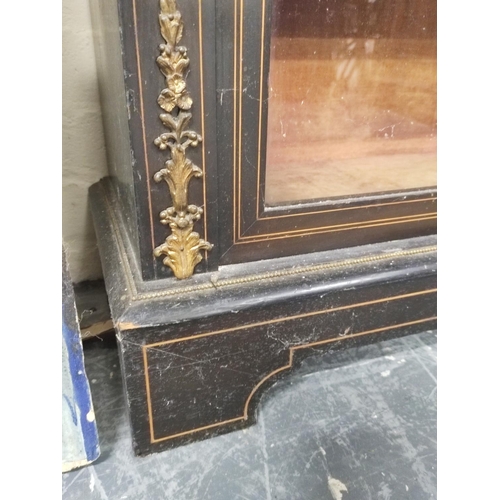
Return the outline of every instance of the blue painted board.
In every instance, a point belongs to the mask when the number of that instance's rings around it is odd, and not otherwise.
[[[81,340],[73,289],[68,270],[64,249],[63,250],[62,273],[62,468],[64,472],[86,465],[97,459],[100,453],[98,436],[90,389],[84,366],[83,348]]]

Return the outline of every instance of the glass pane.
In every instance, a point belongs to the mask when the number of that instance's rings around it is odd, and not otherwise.
[[[308,200],[432,186],[436,184],[436,0],[273,0],[269,86],[266,176],[266,203],[272,205]]]

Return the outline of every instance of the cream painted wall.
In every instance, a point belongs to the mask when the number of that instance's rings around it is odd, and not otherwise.
[[[63,132],[62,141],[63,171],[62,216],[63,237],[67,250],[67,255],[71,276],[74,282],[100,278],[102,273],[88,201],[88,187],[107,174],[103,131],[99,98],[89,5],[88,0],[63,0],[63,43],[62,65],[63,73],[62,118]]]

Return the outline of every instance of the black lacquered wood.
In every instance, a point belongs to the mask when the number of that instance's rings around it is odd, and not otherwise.
[[[318,351],[341,349],[436,327],[436,257],[435,252],[436,192],[434,188],[310,202],[271,208],[264,205],[266,109],[270,8],[263,17],[263,2],[235,0],[177,0],[185,26],[182,42],[189,54],[190,70],[186,80],[193,102],[192,128],[203,135],[202,146],[190,149],[190,160],[204,169],[204,180],[192,179],[188,200],[204,209],[204,216],[193,228],[214,245],[191,278],[179,281],[152,252],[166,238],[170,230],[160,223],[159,213],[171,204],[166,183],[154,183],[153,176],[168,157],[152,143],[162,131],[157,98],[166,82],[155,64],[161,39],[158,23],[159,0],[119,0],[117,5],[95,0],[94,14],[106,34],[100,64],[102,80],[107,84],[105,95],[113,96],[113,89],[121,89],[107,105],[107,128],[111,177],[91,187],[91,203],[108,293],[117,334],[135,451],[144,454],[244,427],[255,421],[259,397],[266,388],[298,366],[303,358]],[[106,58],[121,58],[123,76],[116,65],[106,65]]]
[[[336,349],[408,334],[436,327],[436,270],[435,239],[431,238],[357,248],[350,252],[314,254],[315,260],[294,259],[282,262],[269,274],[250,264],[204,276],[199,274],[189,287],[171,279],[158,289],[154,283],[141,281],[134,269],[126,243],[121,238],[119,216],[112,215],[118,206],[110,186],[103,183],[92,188],[92,206],[112,312],[118,339],[124,379],[136,453],[144,454],[244,427],[254,422],[259,398],[265,388],[294,369],[304,357],[320,350]]]

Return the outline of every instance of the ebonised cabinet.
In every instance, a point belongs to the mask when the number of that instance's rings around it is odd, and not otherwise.
[[[436,189],[431,181],[435,171],[435,5],[431,2],[403,2],[237,0],[91,0],[110,176],[90,188],[92,209],[117,336],[136,453],[143,454],[250,425],[254,421],[260,393],[309,354],[410,333],[436,327]]]

